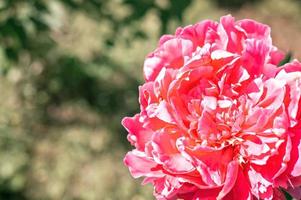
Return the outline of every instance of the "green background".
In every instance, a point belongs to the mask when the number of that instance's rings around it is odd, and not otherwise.
[[[272,26],[273,43],[286,52],[293,52],[293,57],[301,59],[301,1],[293,0],[50,0],[0,0],[0,199],[30,200],[65,199],[102,200],[131,199],[136,200],[153,199],[151,186],[140,186],[141,180],[134,180],[122,162],[125,153],[131,148],[126,139],[126,131],[121,127],[120,122],[123,116],[130,116],[139,111],[137,86],[143,83],[142,67],[145,56],[154,49],[160,36],[165,33],[173,34],[177,26],[185,26],[207,18],[217,20],[223,15],[230,13],[238,19],[252,18]]]

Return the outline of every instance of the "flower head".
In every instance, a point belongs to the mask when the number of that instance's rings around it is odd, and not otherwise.
[[[128,139],[135,149],[127,154],[124,160],[134,178],[144,177],[144,183],[153,183],[156,199],[222,199],[237,200],[260,199],[280,199],[284,197],[278,188],[292,189],[301,185],[301,64],[297,61],[278,67],[277,66],[283,58],[283,53],[273,46],[268,26],[252,20],[235,21],[232,16],[223,16],[219,23],[208,20],[182,28],[178,28],[175,35],[166,35],[161,38],[157,49],[146,57],[144,65],[144,74],[146,82],[139,88],[140,113],[123,119],[122,124],[129,132]]]

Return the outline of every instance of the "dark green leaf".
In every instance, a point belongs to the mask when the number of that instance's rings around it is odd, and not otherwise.
[[[285,57],[278,65],[279,66],[281,66],[290,62],[292,57],[292,52],[288,52]]]
[[[286,198],[286,200],[293,200],[292,196],[287,192],[283,189],[280,190],[284,193],[284,194]]]

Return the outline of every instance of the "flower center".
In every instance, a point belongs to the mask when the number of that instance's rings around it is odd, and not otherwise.
[[[233,100],[226,97],[222,97],[218,99],[213,96],[206,96],[202,98],[200,104],[200,108],[197,113],[198,114],[195,119],[190,126],[191,126],[191,131],[192,133],[194,128],[196,134],[198,142],[205,146],[212,146],[219,147],[224,146],[235,145],[241,142],[241,140],[238,135],[241,129],[240,128],[243,121],[243,116],[241,112],[240,105],[237,100]]]

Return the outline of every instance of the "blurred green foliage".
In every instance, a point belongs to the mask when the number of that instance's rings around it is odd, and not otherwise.
[[[19,105],[14,112],[18,112],[20,120],[16,123],[11,120],[1,125],[1,136],[7,139],[1,140],[3,157],[17,156],[19,161],[12,159],[2,166],[4,172],[0,177],[0,199],[29,199],[36,198],[40,199],[44,192],[33,192],[28,188],[36,184],[32,173],[34,168],[32,165],[38,155],[36,151],[41,141],[46,140],[53,144],[52,136],[46,135],[42,129],[45,127],[49,133],[49,126],[56,127],[69,127],[74,122],[68,117],[65,121],[55,115],[53,110],[67,104],[79,104],[83,107],[88,106],[101,117],[101,125],[115,137],[109,144],[120,148],[128,144],[125,139],[125,134],[120,125],[120,118],[125,115],[131,115],[137,111],[138,107],[136,102],[139,80],[125,68],[120,60],[116,61],[114,57],[110,56],[112,49],[116,48],[116,39],[126,30],[130,30],[130,34],[122,36],[126,46],[130,47],[130,41],[134,38],[146,39],[148,35],[136,24],[141,20],[152,10],[158,12],[161,22],[161,33],[166,32],[169,20],[173,19],[182,20],[182,14],[185,8],[190,4],[192,0],[186,1],[172,0],[168,8],[158,6],[154,0],[128,0],[111,2],[99,0],[80,1],[76,0],[59,0],[50,2],[45,0],[5,0],[0,3],[0,30],[1,70],[3,77],[12,77],[14,84],[13,88]],[[57,41],[53,34],[64,34],[64,30],[56,30],[62,18],[54,19],[61,12],[72,17],[80,14],[100,23],[109,23],[109,34],[102,35],[102,49],[95,50],[87,60],[61,47],[65,42]],[[121,16],[112,11],[112,5],[130,10]],[[54,198],[45,194],[42,198]],[[81,120],[75,119],[75,124],[80,123]],[[20,130],[11,127],[16,125]]]
[[[173,32],[177,26],[208,18],[216,19],[221,15],[245,6],[256,10],[260,1],[253,0],[203,1],[191,0],[52,0],[1,0],[0,5],[0,70],[1,76],[0,92],[0,199],[147,199],[151,198],[150,188],[139,188],[139,181],[133,181],[122,162],[122,158],[129,145],[126,139],[126,133],[120,125],[120,121],[123,116],[132,115],[138,111],[137,88],[142,81],[142,70],[143,60],[147,53],[154,49],[161,34]],[[267,7],[277,5],[267,3]],[[296,7],[293,2],[290,7]]]
[[[256,3],[260,1],[261,0],[229,0],[231,1],[225,0],[214,0],[217,5],[218,6],[224,8],[234,9],[238,9],[240,8],[247,3]]]

